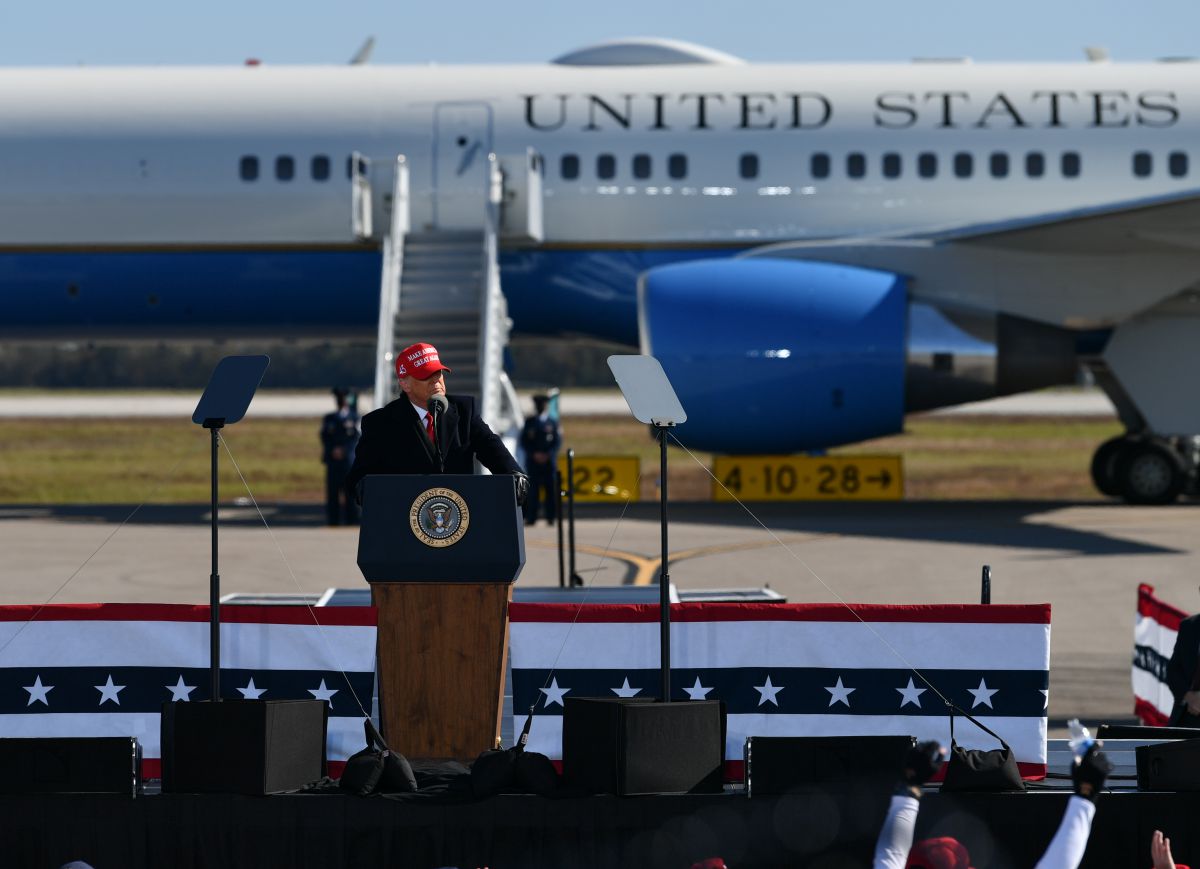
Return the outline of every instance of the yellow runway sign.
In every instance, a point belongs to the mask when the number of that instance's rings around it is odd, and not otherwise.
[[[748,500],[753,501],[819,500],[901,500],[903,496],[903,469],[901,456],[719,456],[714,458],[713,473],[719,483],[714,480],[712,496],[714,501]]]
[[[637,456],[581,456],[577,454],[574,458],[574,497],[577,502],[639,501],[638,484],[641,463]],[[565,481],[567,473],[566,454],[560,454],[558,461],[558,470]]]

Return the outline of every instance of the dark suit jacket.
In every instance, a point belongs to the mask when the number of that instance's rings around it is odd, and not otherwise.
[[[362,418],[362,434],[356,449],[355,462],[347,477],[345,488],[354,495],[360,479],[371,474],[437,474],[438,470],[435,449],[429,440],[416,410],[405,395]],[[473,397],[448,395],[449,406],[441,419],[437,435],[444,458],[444,472],[448,474],[472,474],[476,458],[494,474],[518,474],[523,472],[502,441],[477,414]]]
[[[1181,622],[1173,652],[1167,667],[1167,682],[1175,700],[1175,706],[1169,721],[1170,725],[1196,726],[1200,723],[1186,712],[1186,708],[1181,703],[1182,695],[1192,689],[1200,652],[1200,615],[1192,615]]]

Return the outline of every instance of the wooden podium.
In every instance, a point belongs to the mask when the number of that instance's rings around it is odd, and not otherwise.
[[[364,478],[358,564],[371,587],[378,614],[379,693],[383,734],[390,747],[409,757],[469,760],[496,745],[499,736],[508,638],[508,607],[512,586],[525,562],[523,525],[512,476],[436,475],[377,475]]]

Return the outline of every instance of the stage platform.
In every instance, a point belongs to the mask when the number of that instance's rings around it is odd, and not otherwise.
[[[787,795],[747,798],[745,794],[553,798],[507,794],[476,802],[452,802],[449,796],[350,797],[339,794],[296,794],[261,797],[170,794],[132,798],[94,795],[0,796],[0,830],[5,866],[54,868],[71,859],[85,859],[98,869],[219,869],[279,867],[323,869],[469,867],[642,867],[686,869],[695,860],[719,854],[732,869],[788,866],[867,867],[889,796],[876,788],[848,787],[838,790],[801,790]],[[973,867],[1033,867],[1056,830],[1070,792],[1063,790],[1008,794],[944,794],[927,792],[919,816],[917,837],[953,835],[969,847]],[[1162,828],[1170,836],[1176,858],[1194,865],[1200,844],[1200,794],[1122,792],[1102,795],[1083,867],[1149,867],[1151,831]]]

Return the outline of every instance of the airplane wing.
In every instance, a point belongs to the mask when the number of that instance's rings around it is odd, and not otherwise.
[[[808,241],[764,246],[743,255],[792,258],[857,266],[905,275],[912,298],[939,306],[1006,313],[1037,321],[1078,329],[1108,328],[1190,287],[1200,279],[1200,189],[1179,194],[1122,202],[1001,222],[949,228],[910,237]]]
[[[934,240],[941,242],[970,243],[1018,249],[1093,252],[1130,252],[1175,247],[1187,250],[1200,250],[1200,188],[1185,192],[1034,216],[1010,221],[955,228],[932,236]]]

